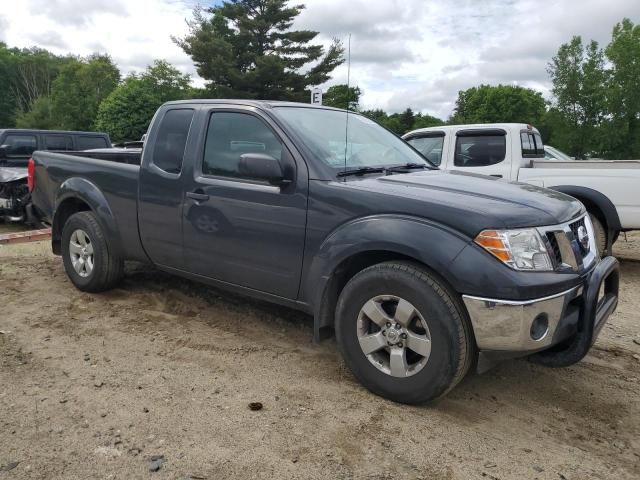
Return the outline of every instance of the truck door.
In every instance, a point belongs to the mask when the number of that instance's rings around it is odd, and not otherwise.
[[[497,128],[489,129],[468,129],[458,130],[455,134],[453,149],[453,164],[447,167],[451,169],[492,176],[509,180],[511,176],[511,166],[506,152],[510,152],[509,141],[505,130]]]
[[[183,174],[183,160],[195,109],[184,106],[177,107],[161,111],[155,121],[159,126],[152,129],[150,137],[145,147],[140,171],[138,211],[139,230],[143,247],[152,261],[157,264],[180,269],[184,268],[182,236],[182,221],[183,187],[181,181]]]
[[[214,279],[291,299],[296,298],[301,274],[306,223],[308,182],[308,173],[302,161],[297,165],[292,153],[294,148],[275,124],[251,107],[211,108],[202,112],[206,117],[202,123],[207,127],[202,133],[202,151],[195,158],[192,172],[185,183],[186,193],[184,208],[184,240],[187,269],[191,272]],[[281,187],[243,177],[239,170],[240,156],[246,153],[261,153],[276,158],[283,167],[295,171],[293,184]]]

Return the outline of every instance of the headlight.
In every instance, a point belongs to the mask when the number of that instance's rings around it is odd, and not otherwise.
[[[553,267],[548,251],[537,229],[521,229],[519,230],[484,230],[475,238],[475,242],[507,265],[516,270],[535,271],[552,271]]]

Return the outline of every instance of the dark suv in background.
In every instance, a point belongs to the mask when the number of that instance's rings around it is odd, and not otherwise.
[[[74,151],[101,148],[111,148],[111,142],[107,133],[44,130],[17,129],[0,130],[0,166],[7,166],[26,167],[28,160],[33,152],[37,150],[62,151]]]
[[[37,150],[45,150],[63,152],[78,150],[86,150],[112,147],[109,136],[105,133],[25,129],[0,129],[0,221],[19,222],[26,221],[28,216],[26,206],[29,201],[29,197],[27,185],[27,163],[33,152]]]

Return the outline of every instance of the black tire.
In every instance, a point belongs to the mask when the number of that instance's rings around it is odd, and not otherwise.
[[[385,262],[367,268],[355,275],[347,284],[341,293],[336,310],[336,335],[339,348],[347,365],[359,381],[372,392],[393,401],[410,404],[421,403],[439,398],[452,389],[468,372],[474,353],[473,338],[466,314],[458,296],[426,269],[409,262]],[[396,377],[382,371],[371,363],[360,346],[357,331],[357,321],[361,308],[371,299],[381,295],[392,295],[400,297],[411,303],[427,323],[431,339],[431,351],[424,367],[411,376]]]
[[[72,282],[79,290],[87,292],[98,292],[111,289],[120,281],[123,275],[123,261],[110,250],[103,230],[93,212],[85,211],[71,215],[63,226],[61,249],[65,271]],[[78,230],[83,231],[89,238],[93,251],[93,269],[87,276],[81,276],[75,269],[71,258],[70,243],[72,234]]]
[[[607,232],[601,221],[593,214],[589,213],[590,218],[593,226],[596,243],[598,250],[599,256],[604,256],[607,252]]]

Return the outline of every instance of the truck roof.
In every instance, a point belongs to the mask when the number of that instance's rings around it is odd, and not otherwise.
[[[518,123],[479,123],[477,124],[467,124],[447,125],[423,128],[410,131],[404,135],[434,131],[456,131],[462,129],[485,128],[498,128],[506,130],[530,130],[539,133],[537,129],[530,124]]]
[[[0,135],[6,132],[9,133],[17,133],[50,134],[79,134],[83,135],[104,136],[108,136],[108,134],[104,132],[75,131],[59,130],[28,129],[12,128],[6,128],[4,129],[0,129]]]
[[[250,106],[270,109],[270,108],[286,106],[287,107],[314,108],[317,109],[327,109],[346,112],[346,110],[336,108],[324,105],[320,105],[297,102],[270,100],[229,99],[193,99],[191,100],[180,100],[167,102],[163,105],[199,104],[220,104],[235,105]],[[359,113],[354,111],[350,111],[350,113]]]

